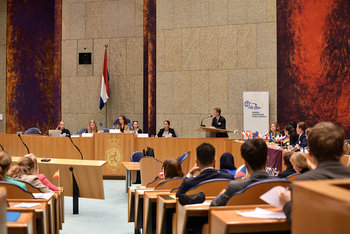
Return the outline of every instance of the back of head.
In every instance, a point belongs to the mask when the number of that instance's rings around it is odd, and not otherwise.
[[[309,152],[316,158],[319,163],[323,161],[330,160],[334,160],[339,161],[342,154],[344,145],[345,135],[344,131],[338,126],[330,122],[320,122],[313,127],[308,137]]]
[[[171,160],[171,158],[166,158],[163,163],[163,169],[165,170],[166,169],[168,165]]]
[[[252,170],[259,170],[265,168],[267,159],[268,151],[267,145],[263,139],[249,139],[245,141],[245,142],[241,147],[241,154],[243,159],[248,163]]]
[[[291,156],[295,153],[293,151],[289,151],[287,152],[283,155],[283,159],[284,163],[285,164],[287,168],[291,168],[293,167],[290,161]]]
[[[184,175],[183,171],[182,173],[181,163],[176,159],[172,158],[173,159],[170,159],[168,163],[164,173],[164,178],[167,180],[176,177],[183,177]]]
[[[199,146],[198,146],[196,150],[197,154],[197,159],[202,166],[211,166],[215,158],[215,149],[211,144],[207,143],[203,143]]]
[[[301,152],[297,152],[292,155],[290,159],[291,163],[295,164],[296,165],[301,169],[305,169],[306,168],[310,170],[316,169],[315,168],[315,167],[310,161],[305,154]]]
[[[299,128],[303,130],[303,132],[305,132],[307,128],[307,126],[305,122],[299,122],[297,125]]]
[[[291,125],[295,130],[297,127],[297,125],[295,121],[291,121],[287,123],[286,126],[289,125]]]
[[[25,174],[28,175],[32,175],[32,171],[34,170],[34,162],[29,157],[25,157],[25,156],[21,158],[18,161],[17,165],[11,167],[7,174],[9,177],[14,178],[21,178],[21,176]]]
[[[6,173],[7,168],[11,165],[12,161],[11,155],[7,152],[5,151],[1,151],[0,154],[0,180],[5,180],[4,176]]]
[[[23,157],[28,157],[32,160],[34,164],[32,173],[35,175],[39,173],[39,169],[36,156],[34,154],[30,153],[31,154],[27,154]]]
[[[225,152],[227,153],[223,153],[220,158],[220,170],[226,169],[231,170],[235,170],[236,168],[234,163],[234,159],[231,153]]]

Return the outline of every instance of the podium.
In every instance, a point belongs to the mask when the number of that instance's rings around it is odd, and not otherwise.
[[[205,127],[200,126],[196,131],[203,132],[207,133],[206,134],[207,139],[208,138],[213,137],[215,138],[216,137],[216,133],[226,133],[233,132],[233,130],[228,130],[215,128]]]

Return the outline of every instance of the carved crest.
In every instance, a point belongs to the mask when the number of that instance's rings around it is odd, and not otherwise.
[[[122,162],[122,156],[121,149],[118,144],[119,143],[119,139],[117,139],[114,137],[108,140],[110,144],[105,153],[105,159],[108,163],[107,165],[110,170],[112,170],[113,173],[117,172],[116,171],[120,166]]]

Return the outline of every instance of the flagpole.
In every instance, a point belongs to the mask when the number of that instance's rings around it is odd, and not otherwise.
[[[104,109],[106,109],[105,116],[106,121],[105,124],[106,128],[108,128],[107,125],[107,101],[105,104],[106,108]],[[108,45],[109,44],[105,45],[105,49],[107,50]]]

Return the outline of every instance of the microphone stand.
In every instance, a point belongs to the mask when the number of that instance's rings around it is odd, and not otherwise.
[[[22,134],[18,134],[19,137],[22,142],[26,148],[28,153],[29,155],[30,153],[30,152],[27,146],[22,139],[20,135]]]
[[[82,161],[83,160],[83,156],[80,150],[74,143],[71,138],[70,134],[69,133],[68,137],[72,143],[76,148],[79,152],[81,156]]]
[[[207,118],[210,118],[214,115],[209,115],[211,116],[206,117],[201,120],[201,125],[199,126],[204,127],[206,126],[204,125],[203,124],[203,120]]]

